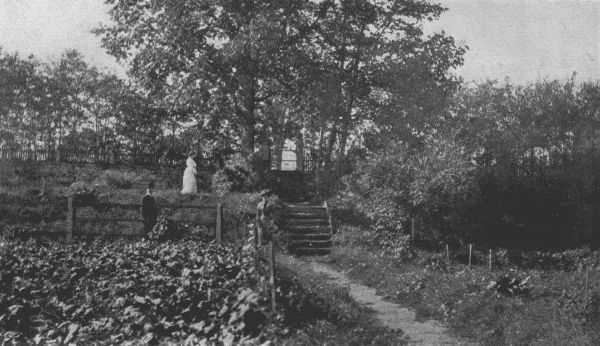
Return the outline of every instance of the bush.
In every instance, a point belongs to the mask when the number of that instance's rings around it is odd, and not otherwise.
[[[254,191],[260,188],[260,179],[258,173],[254,171],[249,160],[239,155],[234,155],[225,162],[225,167],[216,171],[211,180],[211,190],[221,196],[229,192],[243,192]]]
[[[391,145],[387,151],[369,156],[364,162],[357,167],[356,171],[345,179],[346,186],[345,197],[356,201],[356,208],[371,220],[374,228],[379,231],[402,232],[405,228],[405,224],[410,217],[417,217],[424,223],[424,227],[433,231],[436,238],[447,238],[452,235],[469,236],[473,229],[470,218],[466,217],[470,207],[476,204],[477,190],[473,177],[474,164],[461,152],[461,147],[450,141],[444,140],[430,140],[424,150],[414,151],[400,144]]]
[[[211,179],[211,191],[219,196],[223,196],[231,192],[231,190],[233,183],[228,180],[228,178],[223,169],[218,169],[213,175]]]

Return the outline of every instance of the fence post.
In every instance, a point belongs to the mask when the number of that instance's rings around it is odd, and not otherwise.
[[[269,253],[270,275],[271,296],[272,306],[272,313],[275,314],[276,312],[276,298],[275,275],[275,269],[274,246],[274,240],[272,239],[269,243]]]
[[[75,221],[75,217],[76,217],[74,205],[74,200],[73,196],[69,196],[68,199],[68,207],[66,225],[66,242],[68,243],[72,243],[73,230]]]
[[[258,213],[255,217],[255,226],[253,232],[253,242],[254,250],[257,250],[258,246],[258,235],[259,231],[258,231],[260,226],[259,225],[259,218]]]
[[[590,265],[586,266],[585,279],[585,304],[587,304],[588,298],[588,288],[589,270],[589,266]]]
[[[449,245],[447,244],[445,244],[446,254],[447,264],[449,267],[450,263],[449,249]]]
[[[469,269],[471,266],[472,250],[472,244],[469,244],[469,252],[468,265]]]
[[[222,244],[222,213],[223,209],[221,201],[217,203],[216,218],[216,240],[218,244]]]
[[[492,249],[489,249],[489,269],[491,273],[492,270]]]

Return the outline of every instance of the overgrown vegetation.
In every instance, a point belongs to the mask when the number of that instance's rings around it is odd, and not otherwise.
[[[446,322],[454,333],[486,345],[534,344],[539,345],[597,345],[600,339],[597,326],[600,322],[600,253],[588,249],[551,253],[531,251],[526,253],[498,250],[493,253],[493,272],[487,269],[487,254],[477,253],[477,264],[469,268],[461,256],[466,250],[452,249],[449,266],[444,249],[440,247],[438,251],[422,250],[413,246],[409,242],[399,246],[397,242],[387,243],[380,232],[344,226],[336,236],[331,257],[331,263],[348,272],[351,277],[377,289],[380,294],[400,304],[414,308],[420,318],[435,318]],[[527,290],[517,294],[508,294],[496,285],[503,277],[527,282]]]
[[[539,82],[525,87],[487,83],[463,88],[455,94],[444,115],[444,119],[435,125],[436,131],[424,134],[417,142],[405,140],[400,132],[373,137],[368,144],[371,154],[346,178],[347,198],[357,201],[356,208],[370,218],[376,229],[409,233],[412,226],[408,221],[415,218],[419,229],[434,234],[428,239],[432,245],[441,240],[455,245],[465,240],[487,246],[528,249],[557,249],[589,244],[595,247],[599,245],[600,205],[600,179],[598,165],[600,154],[596,143],[600,124],[597,120],[599,83],[587,83],[577,86],[572,82]]]

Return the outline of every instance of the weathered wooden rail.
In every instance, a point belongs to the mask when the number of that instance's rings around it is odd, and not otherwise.
[[[77,209],[93,207],[96,211],[103,212],[117,208],[123,210],[132,210],[141,211],[142,205],[143,204],[108,203],[104,202],[90,204],[76,204],[72,197],[69,197],[68,202],[66,237],[67,241],[71,241],[74,235],[107,235],[105,232],[86,232],[84,233],[76,231],[78,225],[82,223],[107,223],[130,222],[138,223],[142,224],[145,220],[141,216],[141,212],[139,217],[113,217],[107,216],[77,217]],[[219,202],[214,205],[197,205],[175,204],[165,204],[157,205],[158,209],[194,209],[198,211],[203,210],[215,210],[215,215],[213,220],[200,222],[189,222],[194,224],[215,227],[215,238],[220,244],[222,240],[223,212],[223,204]],[[146,236],[145,232],[138,232],[133,234],[127,234],[130,236]],[[108,233],[109,235],[117,235],[114,233]]]
[[[72,242],[74,237],[79,236],[107,236],[140,237],[146,235],[141,226],[139,232],[128,233],[122,232],[80,232],[79,230],[83,224],[104,224],[109,223],[115,225],[120,222],[135,223],[142,225],[145,221],[141,214],[142,204],[136,203],[114,203],[108,202],[84,203],[80,203],[72,197],[68,197],[67,202],[65,225],[62,232],[38,230],[36,231],[24,232],[21,234],[29,236],[63,236],[67,242]],[[215,239],[220,243],[222,242],[223,226],[223,204],[219,202],[214,205],[165,204],[161,204],[157,205],[158,209],[195,209],[197,212],[205,210],[214,210],[214,218],[210,220],[194,221],[188,223],[210,227],[215,227]],[[91,207],[97,215],[98,213],[105,214],[115,209],[132,211],[133,210],[138,211],[137,216],[125,216],[105,215],[89,217],[90,216],[78,216],[78,210]],[[0,201],[0,204],[22,204],[14,201],[8,202],[4,201]],[[39,208],[51,203],[43,203],[33,206]]]

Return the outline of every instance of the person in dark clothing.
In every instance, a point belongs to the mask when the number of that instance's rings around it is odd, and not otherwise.
[[[141,203],[142,204],[141,211],[142,215],[144,219],[144,232],[149,233],[157,222],[158,210],[155,199],[150,192],[153,187],[153,183],[149,183],[147,188],[146,193],[142,198]]]

